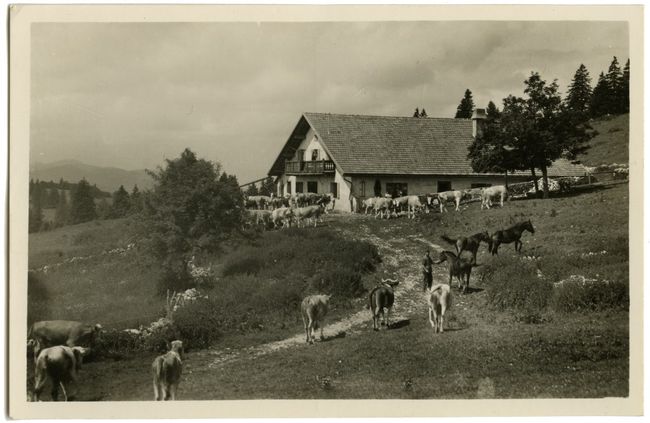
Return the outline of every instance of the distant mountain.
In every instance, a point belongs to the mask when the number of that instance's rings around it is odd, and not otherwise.
[[[145,172],[145,170],[138,170],[128,171],[123,169],[112,167],[101,167],[86,164],[76,160],[62,160],[57,162],[47,163],[32,163],[30,166],[30,178],[45,181],[58,181],[62,178],[66,181],[75,183],[84,178],[91,184],[96,184],[99,189],[109,192],[115,192],[122,184],[129,193],[136,183],[140,189],[146,189],[152,187],[152,179]]]

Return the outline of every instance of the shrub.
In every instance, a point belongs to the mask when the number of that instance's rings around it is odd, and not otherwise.
[[[553,290],[552,284],[537,276],[537,269],[534,263],[526,263],[519,261],[514,261],[510,258],[497,258],[487,265],[482,275],[485,282],[489,285],[488,296],[488,303],[491,307],[501,311],[511,310],[519,320],[529,323],[536,323],[542,320],[542,312],[546,307]]]
[[[189,271],[186,264],[181,260],[169,261],[163,265],[163,271],[161,276],[157,283],[157,290],[159,295],[165,295],[169,292],[180,292],[195,287],[196,283]]]
[[[573,275],[571,277],[555,284],[551,305],[554,310],[564,312],[587,311],[595,311],[613,308],[620,308],[627,309],[629,306],[629,286],[625,283],[618,281],[599,281]]]
[[[256,252],[251,248],[244,248],[229,256],[224,265],[222,273],[224,277],[238,274],[257,274],[264,266],[263,260],[256,256]]]
[[[220,317],[220,310],[216,304],[210,299],[200,298],[195,301],[191,302],[180,308],[174,313],[174,327],[178,333],[178,338],[182,340],[186,349],[199,348],[204,348],[209,346],[218,339],[221,334],[220,329],[222,325]]]

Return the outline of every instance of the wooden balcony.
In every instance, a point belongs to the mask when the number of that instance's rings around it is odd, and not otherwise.
[[[318,161],[285,161],[285,174],[290,175],[318,175],[332,173],[335,171],[335,166],[333,161],[325,160]]]

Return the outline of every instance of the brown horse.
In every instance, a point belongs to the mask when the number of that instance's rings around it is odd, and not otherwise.
[[[520,239],[524,231],[527,230],[532,234],[536,233],[530,219],[524,222],[520,222],[504,230],[498,230],[491,236],[492,246],[491,250],[492,255],[498,255],[498,248],[500,244],[506,244],[514,242],[515,244],[515,251],[519,253],[521,250],[523,244]]]
[[[457,256],[452,251],[441,251],[439,254],[439,261],[434,264],[440,264],[445,261],[448,261],[449,275],[449,285],[451,286],[453,277],[456,277],[458,281],[458,287],[460,290],[463,283],[462,291],[464,294],[469,287],[470,276],[472,268],[475,265],[470,261],[468,261]]]
[[[456,239],[449,238],[445,235],[440,236],[443,240],[453,245],[455,245],[458,256],[460,257],[463,251],[468,251],[472,253],[473,259],[473,263],[476,263],[477,256],[477,252],[481,242],[487,243],[488,247],[488,251],[491,251],[492,240],[487,231],[477,233],[468,237],[460,237]]]

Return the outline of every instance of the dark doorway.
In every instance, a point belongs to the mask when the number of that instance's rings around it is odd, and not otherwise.
[[[437,191],[438,193],[442,192],[449,191],[453,188],[452,187],[451,181],[438,181],[437,184]]]

